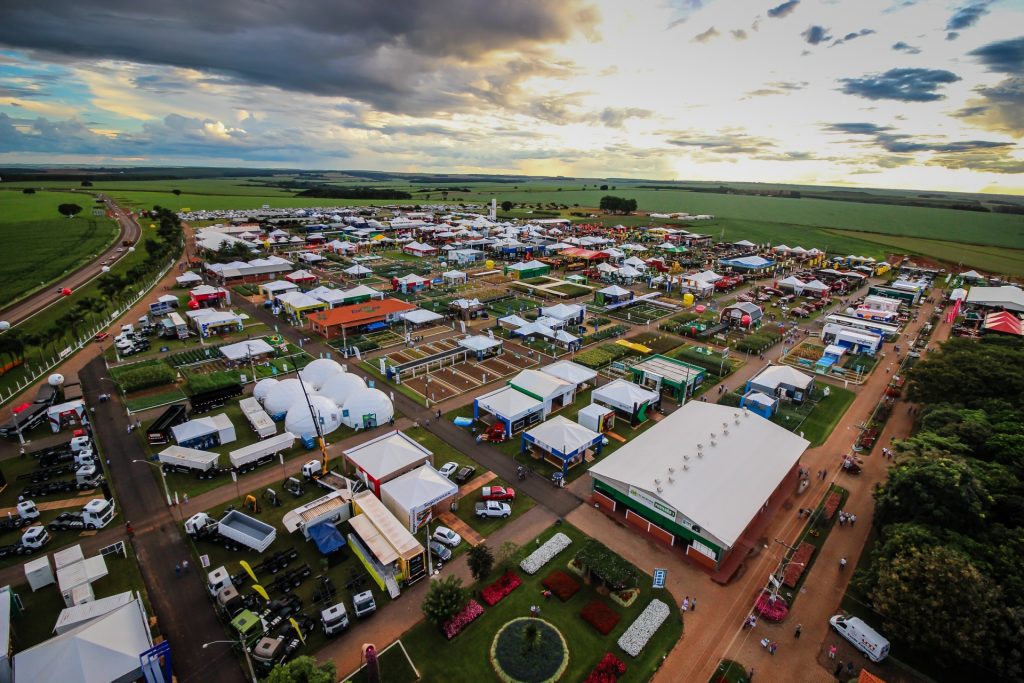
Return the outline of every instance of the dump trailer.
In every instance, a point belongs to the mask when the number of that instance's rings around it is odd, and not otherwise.
[[[275,435],[277,429],[276,425],[256,399],[251,397],[240,400],[240,408],[254,430],[261,439]]]
[[[261,553],[269,547],[276,538],[276,528],[233,509],[218,521],[214,521],[207,513],[198,513],[185,522],[185,530],[193,538],[221,543],[230,549],[246,547]]]
[[[172,445],[160,452],[158,458],[164,472],[174,472],[186,474],[194,474],[201,479],[212,478],[220,473],[219,464],[220,455],[215,452],[189,448]]]
[[[296,437],[291,433],[286,431],[280,434],[239,449],[229,452],[229,459],[233,468],[240,473],[251,471],[262,465],[273,461],[275,455],[293,446]]]
[[[315,482],[322,487],[330,491],[339,491],[348,489],[350,485],[348,480],[341,474],[333,470],[329,470],[325,473],[322,473],[322,466],[320,460],[311,460],[304,464],[302,469],[302,473],[305,478]]]
[[[150,426],[147,430],[147,435],[150,445],[157,445],[167,443],[171,437],[171,428],[188,420],[188,412],[186,404],[173,404],[166,409]]]

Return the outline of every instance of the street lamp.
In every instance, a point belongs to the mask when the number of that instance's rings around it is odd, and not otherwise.
[[[166,478],[166,473],[160,465],[143,459],[133,459],[131,463],[140,463],[149,465],[155,467],[160,471],[168,506],[171,507],[173,505]]]
[[[243,641],[229,640],[218,640],[205,643],[201,646],[205,650],[208,646],[216,644],[229,644],[241,646],[249,671],[253,683],[258,683],[258,679],[254,671],[251,659],[250,658],[248,649]]]

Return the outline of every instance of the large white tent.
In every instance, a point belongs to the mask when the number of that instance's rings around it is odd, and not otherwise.
[[[302,385],[298,378],[288,378],[279,382],[268,391],[263,403],[264,407],[273,419],[280,419],[296,401],[304,398]],[[314,387],[305,381],[306,392],[310,394],[316,393]]]
[[[278,379],[270,377],[258,381],[254,386],[253,397],[262,404],[266,398],[271,389],[279,383]]]
[[[298,373],[300,377],[318,391],[331,376],[345,372],[345,369],[335,360],[324,358],[319,358],[314,360],[310,363]]]
[[[345,402],[354,391],[366,388],[365,381],[359,376],[352,373],[344,372],[342,373],[334,374],[325,381],[318,392],[321,396],[325,396],[335,402],[338,406],[343,406]]]
[[[316,426],[313,420],[313,415],[316,415],[320,424],[320,431],[324,434],[328,434],[336,430],[342,424],[342,411],[335,402],[321,395],[311,395],[309,399],[309,405],[303,397],[293,403],[287,412],[285,420],[285,429],[298,437],[308,439],[317,436]]]
[[[591,395],[592,401],[615,408],[628,414],[632,414],[636,410],[641,410],[646,406],[656,403],[660,397],[658,393],[623,379],[618,379],[594,390]]]
[[[352,428],[359,428],[383,425],[392,419],[394,415],[394,410],[392,402],[387,395],[378,389],[363,388],[354,390],[345,401],[343,408],[342,422]]]

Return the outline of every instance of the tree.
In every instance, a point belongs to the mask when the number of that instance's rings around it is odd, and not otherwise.
[[[490,574],[494,564],[494,557],[492,552],[486,544],[482,544],[469,549],[467,557],[467,562],[472,574],[473,578],[478,581]]]
[[[90,181],[88,180],[84,180],[79,184],[83,187],[92,187],[93,185],[94,184]]]
[[[318,666],[316,660],[310,656],[300,656],[286,663],[276,666],[264,680],[264,683],[334,683],[337,679],[336,667],[333,661],[328,661]]]
[[[175,196],[180,196],[182,193],[183,192],[179,189],[173,189],[172,192]]]
[[[942,457],[917,457],[898,465],[890,470],[888,481],[875,492],[876,508],[875,523],[881,526],[894,522],[906,521],[965,532],[983,526],[991,497],[965,460],[954,456]]]
[[[82,211],[82,207],[76,204],[70,203],[63,203],[58,206],[58,212],[67,217],[72,218]]]
[[[599,208],[610,213],[623,214],[627,214],[637,209],[637,203],[635,199],[630,199],[608,195],[600,199]]]
[[[35,189],[31,188],[27,188],[23,189],[23,194],[35,194]]]
[[[469,591],[462,586],[462,580],[455,576],[451,575],[443,579],[432,583],[421,605],[422,610],[429,621],[440,627],[447,621],[465,607],[469,599]]]
[[[541,632],[537,624],[532,621],[525,626],[522,635],[523,642],[522,645],[524,653],[532,652],[539,643],[541,639]]]
[[[610,187],[606,184],[603,184],[598,188],[603,191],[607,191],[609,188]]]
[[[502,211],[507,212],[511,211],[514,205],[512,201],[506,200],[501,202]]]

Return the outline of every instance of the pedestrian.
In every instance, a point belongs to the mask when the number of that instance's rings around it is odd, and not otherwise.
[[[834,676],[838,677],[843,668],[844,664],[843,663],[840,659],[834,671]]]
[[[834,660],[836,656],[837,647],[834,643],[829,646],[828,653],[829,659]]]
[[[182,571],[187,574],[189,570],[189,565],[188,560],[184,560],[182,563]]]
[[[21,446],[19,451],[19,455],[22,459],[26,456],[26,451],[24,447],[25,446]]]
[[[695,611],[697,602],[697,598],[695,597],[691,599],[689,611]]]
[[[189,500],[189,495],[187,492],[183,494],[183,499],[185,504],[188,504]]]
[[[854,671],[854,665],[852,661],[848,661],[846,666],[847,674],[851,676],[853,676],[852,675]]]
[[[689,596],[686,596],[683,601],[681,606],[681,610],[685,612],[689,610]]]
[[[176,577],[180,577],[181,573],[181,565],[176,563],[175,568],[175,573]]]
[[[748,683],[753,680],[754,675],[755,671],[753,667],[748,671],[747,675],[747,679]]]
[[[802,629],[802,624],[798,624],[795,629],[794,636],[795,639],[799,639],[801,635]]]
[[[844,557],[839,559],[839,568],[840,570],[844,570],[847,564],[847,559]]]
[[[855,514],[852,514],[848,515],[848,520],[850,524],[851,527],[853,527],[857,519]]]
[[[441,419],[442,413],[440,409],[439,408],[436,412],[436,417],[439,421]]]

